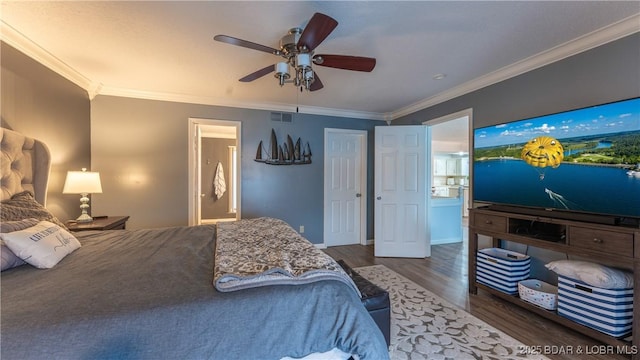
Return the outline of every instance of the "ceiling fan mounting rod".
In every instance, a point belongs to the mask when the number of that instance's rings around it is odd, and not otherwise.
[[[280,51],[282,56],[286,58],[290,58],[290,57],[295,55],[301,51],[298,49],[297,44],[302,33],[302,29],[298,28],[291,28],[288,33],[281,38],[280,43]]]

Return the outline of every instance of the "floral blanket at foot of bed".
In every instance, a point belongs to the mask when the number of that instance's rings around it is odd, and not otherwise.
[[[264,217],[253,219],[245,219],[233,222],[225,222],[217,224],[217,235],[214,259],[214,286],[220,291],[225,292],[270,285],[290,285],[303,284],[325,280],[336,280],[341,281],[352,287],[359,297],[360,294],[356,286],[335,260],[317,248],[285,222],[279,219]]]

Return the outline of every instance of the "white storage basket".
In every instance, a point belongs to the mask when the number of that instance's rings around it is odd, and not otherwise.
[[[513,295],[518,293],[518,282],[529,278],[530,266],[530,257],[519,253],[499,248],[488,248],[477,251],[476,281],[506,293]]]
[[[535,279],[529,279],[518,282],[518,287],[519,297],[523,300],[548,310],[555,310],[557,307],[557,294],[558,290],[557,287],[542,281]]]
[[[633,288],[619,289],[604,289],[592,286],[564,276],[558,275],[558,314],[604,333],[616,337],[623,337],[631,332],[633,319]]]

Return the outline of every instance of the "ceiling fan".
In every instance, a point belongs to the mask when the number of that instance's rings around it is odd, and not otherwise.
[[[297,87],[311,91],[315,91],[323,88],[323,84],[313,69],[311,64],[347,70],[371,72],[377,63],[375,58],[341,55],[319,54],[314,53],[315,48],[337,27],[338,23],[335,19],[321,13],[315,13],[305,28],[292,28],[280,41],[280,48],[278,49],[225,35],[215,35],[214,40],[234,45],[269,53],[283,57],[285,61],[270,65],[241,78],[240,82],[251,82],[275,71],[275,76],[279,81],[280,87],[287,83],[292,83]],[[291,80],[289,68],[294,70],[294,76]]]

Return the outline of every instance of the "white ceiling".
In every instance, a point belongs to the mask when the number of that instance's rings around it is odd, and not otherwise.
[[[102,94],[294,112],[298,105],[301,112],[374,119],[392,119],[560,59],[640,30],[640,2],[559,1],[470,1],[370,1],[295,1],[273,2],[164,1],[152,2],[106,1],[47,1],[41,2],[1,1],[2,39],[85,88],[91,97]],[[239,83],[237,79],[280,60],[278,56],[214,41],[213,35],[224,34],[276,48],[281,37],[292,27],[303,27],[316,11],[335,18],[340,24],[317,49],[316,53],[364,56],[377,58],[377,65],[371,74],[314,66],[325,87],[317,92],[299,92],[290,83],[281,88],[271,75],[249,83]],[[433,80],[435,74],[447,74],[443,80]]]

